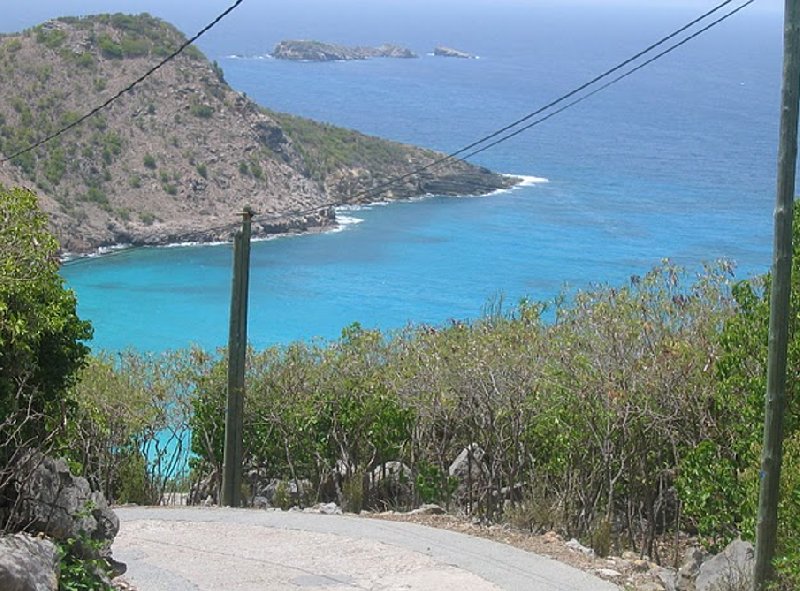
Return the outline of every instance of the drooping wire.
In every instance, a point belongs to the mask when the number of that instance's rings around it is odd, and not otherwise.
[[[630,64],[673,39],[736,0],[726,0],[673,32],[632,56],[547,104],[507,125],[449,154],[447,158],[454,158],[482,144],[560,104],[600,81],[623,69]]]
[[[233,4],[192,37],[179,46],[176,50],[148,70],[133,82],[105,101],[74,121],[28,146],[8,156],[0,158],[0,163],[8,162],[41,146],[57,138],[107,108],[125,94],[133,89],[179,55],[188,47],[213,28],[223,19],[245,1],[237,0]]]
[[[389,179],[370,189],[364,190],[349,197],[345,203],[338,201],[325,203],[308,209],[278,214],[262,214],[253,219],[271,220],[291,218],[317,213],[338,206],[361,202],[377,195],[400,182],[423,173],[450,161],[467,152],[460,159],[465,160],[507,141],[598,94],[674,51],[727,20],[757,0],[748,0],[739,6],[633,68],[619,75],[601,86],[516,130],[501,137],[503,133],[560,104],[603,79],[621,70],[627,65],[651,52],[733,2],[735,0],[727,0],[711,10],[623,62],[520,119],[472,143],[409,172]],[[477,146],[495,138],[499,138],[479,148]]]
[[[678,29],[618,64],[534,111],[457,150],[432,161],[407,173],[393,177],[373,187],[350,196],[345,203],[338,201],[325,203],[308,209],[278,214],[258,214],[252,221],[292,218],[316,213],[348,203],[356,203],[375,196],[400,182],[457,159],[465,160],[492,148],[544,122],[612,86],[670,53],[723,22],[756,1],[750,0],[640,64],[599,87],[518,129],[513,129],[561,104],[599,82],[622,70],[627,66],[665,44],[734,2],[736,0],[725,0]],[[180,54],[188,47],[244,2],[244,0],[236,0],[233,4],[181,46],[126,87],[78,119],[23,149],[0,159],[0,163],[8,162],[49,142],[79,125],[94,115],[107,108],[122,96],[133,89]],[[231,224],[208,229],[210,231],[228,229]]]
[[[468,153],[462,158],[467,159],[492,148],[534,127],[616,84],[652,63],[665,56],[721,23],[755,2],[757,0],[749,0],[726,14],[700,29],[691,35],[676,43],[630,70],[614,78],[610,81],[541,118],[534,121],[484,146]]]

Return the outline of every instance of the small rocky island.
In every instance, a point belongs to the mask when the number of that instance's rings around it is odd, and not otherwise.
[[[273,57],[277,59],[300,61],[342,61],[363,60],[380,57],[409,59],[419,57],[407,48],[387,43],[377,47],[352,47],[310,40],[284,40],[277,44],[272,53]]]
[[[448,57],[464,59],[477,59],[477,56],[471,54],[466,52],[448,47],[443,46],[439,46],[434,49],[434,55],[442,57]]]

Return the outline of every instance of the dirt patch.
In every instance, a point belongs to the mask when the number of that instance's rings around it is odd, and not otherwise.
[[[645,590],[656,591],[665,588],[658,574],[664,569],[659,565],[633,553],[625,553],[625,557],[616,557],[600,558],[569,547],[566,540],[553,531],[540,535],[531,534],[502,524],[487,525],[473,522],[467,519],[448,515],[417,515],[394,513],[362,514],[367,518],[416,523],[421,525],[443,529],[491,540],[554,559],[614,583],[629,591]],[[691,545],[691,540],[683,539],[679,545],[687,547]]]

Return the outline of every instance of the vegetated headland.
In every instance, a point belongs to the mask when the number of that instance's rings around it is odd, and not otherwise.
[[[221,68],[192,46],[106,109],[58,138],[0,165],[0,182],[34,188],[64,251],[85,252],[120,243],[138,245],[227,240],[238,221],[236,214],[247,203],[260,215],[254,226],[255,236],[317,229],[335,224],[334,204],[410,198],[427,194],[454,195],[483,194],[514,185],[515,180],[460,161],[451,161],[383,188],[385,182],[431,163],[443,154],[264,109],[226,84]],[[168,23],[147,15],[133,16],[119,14],[57,19],[16,34],[0,36],[0,154],[10,156],[63,127],[120,91],[186,41],[184,35]]]
[[[352,47],[312,40],[285,40],[278,43],[271,54],[273,58],[294,61],[343,61],[362,60],[381,57],[386,58],[415,59],[419,56],[407,48],[392,44],[384,44],[377,47],[368,47],[362,46]]]

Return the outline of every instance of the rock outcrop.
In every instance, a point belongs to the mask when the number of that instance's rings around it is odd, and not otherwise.
[[[723,552],[709,559],[701,565],[695,584],[696,591],[715,591],[721,589],[743,589],[748,587],[752,579],[755,560],[754,549],[751,543],[740,540],[735,540],[727,546]]]
[[[448,472],[449,477],[455,479],[457,483],[453,498],[460,503],[466,502],[469,497],[477,493],[488,477],[488,468],[483,460],[485,452],[478,444],[474,443],[463,449],[449,467]]]
[[[447,57],[465,59],[475,59],[476,56],[466,52],[452,48],[443,46],[437,46],[434,50],[434,55],[441,57]]]
[[[60,559],[54,543],[46,539],[36,538],[24,533],[0,537],[0,588],[4,591],[58,591],[58,575]]]
[[[387,43],[377,47],[353,47],[311,40],[284,40],[277,44],[272,53],[272,58],[295,61],[341,61],[362,60],[381,57],[409,59],[419,57],[413,52],[407,48]]]
[[[749,589],[754,567],[754,550],[752,544],[739,540],[734,540],[719,554],[713,556],[699,548],[690,548],[685,555],[683,563],[677,572],[671,569],[661,569],[658,575],[667,591],[709,591]]]
[[[37,452],[29,452],[22,455],[13,465],[13,477],[9,486],[14,509],[9,522],[9,530],[41,534],[58,541],[76,540],[72,549],[83,559],[106,559],[116,573],[124,572],[124,565],[110,559],[111,544],[119,529],[119,521],[116,514],[109,508],[103,493],[92,491],[86,478],[73,476],[65,461],[52,459]]]

